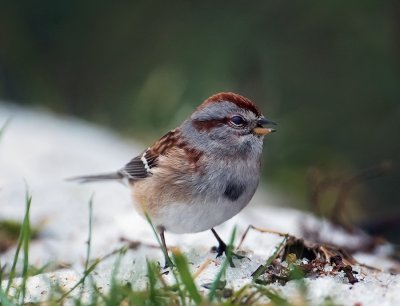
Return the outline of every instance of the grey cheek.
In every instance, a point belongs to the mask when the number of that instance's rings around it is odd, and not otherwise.
[[[233,202],[234,201],[235,201],[242,195],[246,188],[244,185],[239,184],[231,182],[229,182],[224,192],[224,196]]]

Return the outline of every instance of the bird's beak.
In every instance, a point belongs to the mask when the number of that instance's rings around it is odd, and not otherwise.
[[[269,125],[267,124],[277,125],[275,122],[271,121],[264,117],[257,119],[257,125],[254,129],[253,127],[253,133],[260,136],[264,136],[271,133],[276,131],[276,129],[264,127],[264,125]]]

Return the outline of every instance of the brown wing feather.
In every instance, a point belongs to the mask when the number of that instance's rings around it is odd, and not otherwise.
[[[128,177],[128,179],[133,181],[145,178],[151,175],[151,169],[157,166],[157,161],[160,155],[165,155],[170,148],[176,145],[178,137],[177,136],[179,132],[176,128],[166,134],[157,141],[154,145],[150,147],[140,155],[135,157],[120,170],[121,173]]]

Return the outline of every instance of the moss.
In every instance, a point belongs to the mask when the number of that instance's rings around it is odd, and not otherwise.
[[[2,253],[6,251],[11,247],[17,243],[20,234],[21,228],[21,223],[17,221],[11,220],[0,220],[0,253]],[[38,235],[39,230],[34,228],[30,230],[32,234],[32,239],[36,238]]]

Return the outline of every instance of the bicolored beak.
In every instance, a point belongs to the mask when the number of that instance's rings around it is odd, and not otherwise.
[[[266,125],[277,125],[276,123],[264,117],[257,119],[257,125],[254,129],[253,127],[253,133],[259,136],[264,136],[271,133],[276,131],[277,130],[273,128],[263,127]]]

